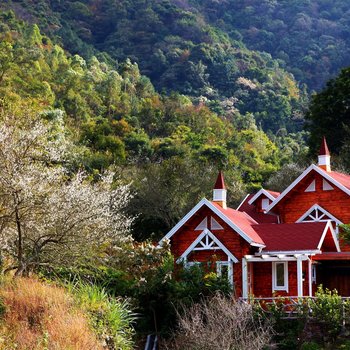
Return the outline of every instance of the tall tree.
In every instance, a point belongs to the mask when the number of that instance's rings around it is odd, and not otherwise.
[[[344,152],[350,145],[350,67],[342,70],[338,77],[329,81],[325,89],[319,93],[313,96],[307,116],[306,114],[307,123],[306,127],[310,132],[310,153],[315,154],[319,147],[323,136],[326,136],[328,145],[333,153],[340,154]]]
[[[15,269],[17,275],[25,274],[37,266],[44,264],[73,264],[83,257],[92,257],[102,244],[121,244],[128,240],[128,231],[131,219],[123,214],[122,210],[129,200],[128,186],[119,186],[112,190],[113,173],[103,176],[92,184],[82,172],[70,177],[64,164],[68,161],[67,154],[71,145],[65,138],[57,120],[45,122],[39,117],[27,113],[23,116],[1,113],[0,118],[0,248],[8,263],[8,269]]]

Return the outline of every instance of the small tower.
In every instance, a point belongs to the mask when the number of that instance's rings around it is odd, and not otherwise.
[[[318,159],[318,166],[324,170],[328,172],[331,172],[330,159],[330,154],[325,137],[323,137],[323,140],[321,145],[319,154]]]
[[[227,209],[226,201],[227,191],[225,186],[224,179],[222,172],[220,171],[218,175],[217,179],[214,186],[213,193],[213,201],[215,202],[225,209]]]

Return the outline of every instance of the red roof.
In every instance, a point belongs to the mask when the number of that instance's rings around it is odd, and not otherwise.
[[[326,139],[324,136],[323,138],[320,149],[319,154],[320,155],[328,155],[329,157],[330,153],[327,145]]]
[[[259,235],[253,228],[252,225],[256,226],[258,223],[246,213],[235,210],[231,208],[225,209],[215,202],[211,202],[218,210],[226,216],[229,220],[246,234],[253,242],[264,245],[264,242]]]
[[[331,176],[332,178],[341,184],[349,189],[350,189],[350,175],[345,174],[337,172],[331,171],[333,172],[327,172],[327,175]]]
[[[280,194],[280,192],[270,191],[272,190],[265,190],[275,198],[277,198]]]
[[[327,253],[317,254],[311,258],[314,260],[318,260],[316,261],[323,260],[350,260],[350,252],[325,252]]]
[[[253,226],[254,229],[262,239],[266,246],[263,251],[288,251],[311,250],[317,250],[323,233],[328,222],[316,222],[314,223],[302,223],[280,224],[262,224]]]
[[[248,203],[250,199],[254,196],[254,194],[250,194],[250,195],[246,197],[237,210],[241,212],[245,212],[246,213],[257,222],[260,223],[278,223],[278,219],[277,215],[265,214],[261,212],[257,212],[254,205],[253,204],[251,205]],[[277,192],[273,192],[276,193],[277,195]]]
[[[214,186],[214,189],[226,189],[224,181],[224,178],[222,172],[220,171],[218,175],[217,179]]]

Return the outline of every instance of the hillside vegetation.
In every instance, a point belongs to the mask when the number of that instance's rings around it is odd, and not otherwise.
[[[2,318],[0,322],[0,349],[4,350],[15,349],[23,350],[28,349],[35,349],[39,350],[50,349],[65,350],[69,349],[74,350],[94,350],[103,349],[91,328],[87,317],[82,310],[77,308],[72,297],[67,294],[63,289],[52,286],[46,285],[37,281],[28,279],[24,279],[11,282],[2,283],[0,291],[0,296],[2,303]]]
[[[281,128],[286,128],[290,131],[301,130],[302,115],[307,103],[306,89],[299,89],[298,84],[291,75],[281,68],[279,62],[266,53],[249,50],[240,38],[231,37],[227,32],[207,22],[203,15],[170,1],[101,1],[92,0],[87,2],[69,1],[54,1],[48,2],[43,0],[38,2],[29,2],[11,1],[2,7],[14,9],[18,15],[27,20],[38,22],[41,29],[63,44],[64,48],[73,54],[77,53],[85,58],[90,58],[94,55],[109,62],[123,62],[127,59],[137,63],[142,74],[149,77],[157,90],[168,92],[174,91],[188,95],[198,97],[215,111],[223,115],[227,114],[226,105],[244,116],[252,114],[257,122],[265,131],[269,130],[275,132]]]

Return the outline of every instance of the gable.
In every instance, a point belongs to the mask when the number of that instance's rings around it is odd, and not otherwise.
[[[257,223],[248,215],[230,208],[223,208],[215,202],[210,202],[204,198],[171,229],[159,242],[160,246],[164,240],[172,238],[179,230],[186,229],[190,222],[192,223],[192,218],[200,218],[196,225],[201,225],[206,216],[201,214],[201,210],[209,210],[214,215],[227,225],[247,242],[251,245],[261,247],[265,244],[252,227],[252,225]]]
[[[338,188],[341,191],[348,196],[350,196],[350,175],[341,174],[336,172],[327,172],[319,167],[315,165],[310,165],[297,179],[293,181],[291,185],[286,188],[271,204],[267,210],[275,212],[277,207],[292,195],[293,195],[295,191],[300,191],[300,184],[304,184],[302,185],[305,186],[305,190],[310,186],[312,187],[312,182],[316,176],[320,176],[326,181],[329,186]],[[317,180],[315,186],[317,192]],[[324,191],[324,188],[321,189]]]
[[[250,244],[226,222],[208,207],[204,204],[170,237],[172,254],[177,258],[181,256],[198,238],[204,231],[208,230],[235,256],[239,258],[242,254],[243,249],[247,254],[250,250]],[[197,253],[200,252],[202,256],[205,251],[214,254],[213,250],[207,249],[193,251]],[[205,223],[208,226],[202,230],[196,230],[200,225]]]
[[[322,208],[332,220],[338,223],[341,222],[350,222],[350,196],[341,189],[331,183],[320,174],[314,171],[310,171],[307,175],[296,184],[284,197],[279,203],[275,204],[273,211],[280,216],[281,222],[288,223],[299,222],[306,218],[304,216],[315,204]],[[310,191],[310,185],[314,184],[314,191]],[[312,217],[311,219],[305,221],[312,221]],[[309,212],[308,214],[313,214]]]
[[[237,264],[238,260],[228,248],[209,230],[205,229],[189,246],[181,255],[177,261],[178,263],[182,260],[186,260],[189,254],[194,251],[214,251],[222,250],[226,255],[230,261],[236,262]]]

